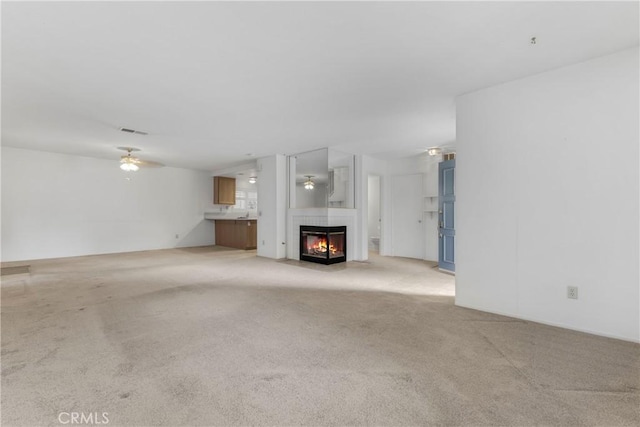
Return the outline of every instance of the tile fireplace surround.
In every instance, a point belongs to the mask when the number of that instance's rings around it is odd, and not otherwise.
[[[346,262],[363,259],[359,242],[359,230],[357,226],[357,210],[353,209],[339,208],[317,208],[295,209],[288,209],[286,243],[287,241],[286,258],[293,260],[300,260],[300,226],[316,226],[325,227],[346,226],[348,238],[348,247],[346,250]]]

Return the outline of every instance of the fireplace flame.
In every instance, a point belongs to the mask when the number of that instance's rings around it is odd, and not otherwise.
[[[310,244],[309,251],[312,253],[326,253],[327,251],[327,242],[326,238],[321,238],[317,240],[315,244],[311,245]],[[334,245],[330,244],[332,245],[329,245],[328,249],[332,255],[336,254],[338,252]]]

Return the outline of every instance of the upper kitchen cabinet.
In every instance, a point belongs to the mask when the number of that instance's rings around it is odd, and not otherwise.
[[[236,205],[236,200],[235,198],[236,194],[236,182],[235,178],[232,178],[220,176],[214,176],[214,193],[213,202],[214,204],[229,205]]]

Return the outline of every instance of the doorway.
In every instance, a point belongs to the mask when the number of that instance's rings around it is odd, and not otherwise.
[[[380,176],[374,175],[369,175],[368,178],[368,251],[378,254],[380,253],[381,225],[381,180]]]

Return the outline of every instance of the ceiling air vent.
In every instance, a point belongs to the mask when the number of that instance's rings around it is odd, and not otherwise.
[[[122,127],[121,126],[120,131],[133,134],[144,135],[148,135],[148,133],[143,131],[140,131],[132,129]]]

